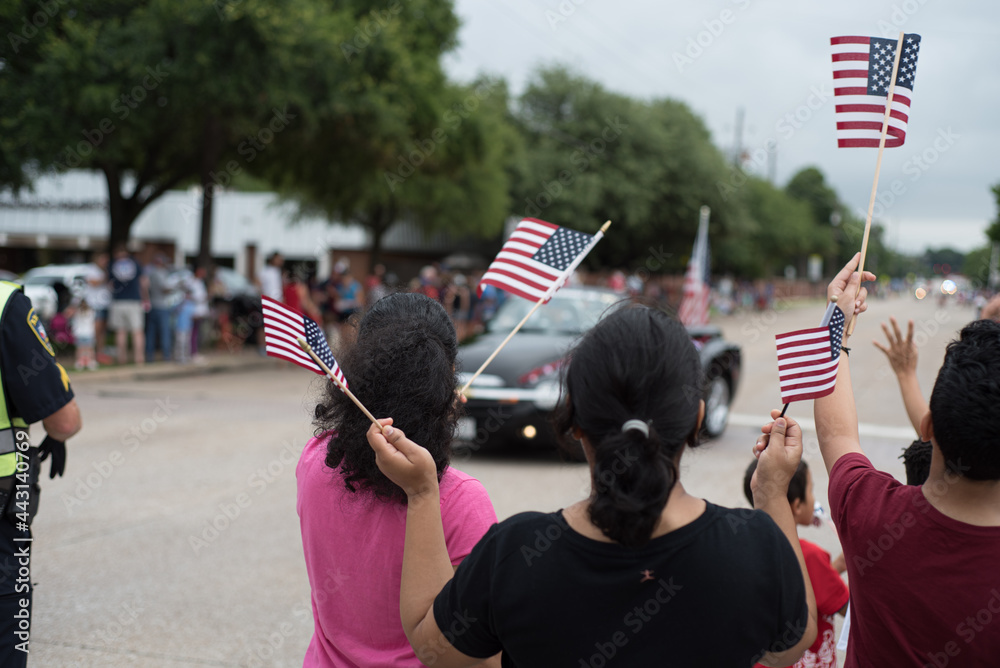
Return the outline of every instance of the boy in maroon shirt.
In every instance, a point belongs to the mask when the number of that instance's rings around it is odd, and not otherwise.
[[[886,473],[876,470],[861,449],[847,354],[841,356],[835,392],[815,402],[815,417],[820,448],[830,475],[829,497],[832,513],[847,559],[852,605],[846,668],[861,666],[925,667],[996,666],[1000,656],[1000,323],[979,320],[965,327],[948,349],[932,393],[929,410],[921,421],[921,437],[933,443],[931,473],[922,487],[903,485]],[[828,297],[838,297],[841,303],[854,296],[859,280],[856,256],[829,286]],[[863,280],[875,280],[867,271]]]

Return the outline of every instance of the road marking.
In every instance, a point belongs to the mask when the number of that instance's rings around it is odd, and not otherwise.
[[[918,436],[911,427],[905,427],[859,423],[859,436],[864,437],[886,438],[893,439],[913,440]],[[732,413],[729,417],[729,423],[736,426],[759,427],[766,423],[766,416]],[[814,420],[806,418],[795,418],[803,430],[816,431]]]

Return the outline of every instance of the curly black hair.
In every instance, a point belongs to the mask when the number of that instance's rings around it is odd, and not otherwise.
[[[429,450],[437,466],[439,480],[450,459],[451,444],[460,410],[457,398],[457,379],[455,369],[457,346],[455,329],[441,304],[421,294],[399,293],[380,299],[363,317],[358,328],[356,342],[339,357],[341,367],[355,396],[377,417],[392,417],[395,426],[403,430],[409,438]],[[328,383],[323,396],[316,406],[313,421],[317,437],[332,430],[338,434],[328,442],[325,464],[332,469],[340,469],[346,489],[351,492],[367,492],[384,501],[406,502],[406,493],[381,473],[365,435],[372,423],[334,383]]]

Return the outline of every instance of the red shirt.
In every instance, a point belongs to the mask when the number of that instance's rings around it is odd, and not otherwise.
[[[829,554],[819,546],[800,538],[801,548],[817,603],[818,619],[817,637],[814,643],[792,668],[836,668],[837,664],[835,635],[834,630],[834,615],[847,604],[849,597],[849,590],[840,576],[832,566]],[[765,668],[761,663],[754,668]]]
[[[851,623],[846,668],[861,666],[932,667],[996,666],[1000,660],[1000,527],[979,527],[944,516],[927,501],[920,487],[903,485],[888,474],[874,469],[865,455],[853,453],[840,458],[831,471],[828,495],[833,518],[846,556],[851,587]]]

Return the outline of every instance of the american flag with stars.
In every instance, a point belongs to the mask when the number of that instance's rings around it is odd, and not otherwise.
[[[876,37],[842,36],[831,38],[838,147],[877,147],[879,143],[895,57],[897,40]],[[886,148],[902,146],[905,140],[915,76],[915,72],[921,37],[916,34],[905,34],[903,41],[903,49],[898,67],[885,144]]]
[[[843,311],[832,303],[824,320],[829,323],[818,327],[776,335],[781,399],[782,403],[825,397],[834,391],[843,337],[845,318]]]
[[[266,296],[262,296],[262,308],[266,350],[267,355],[288,361],[321,375],[326,375],[322,368],[300,347],[297,341],[299,337],[304,338],[314,352],[346,388],[347,381],[335,358],[321,329],[314,321],[298,311]]]
[[[603,236],[602,231],[592,236],[534,218],[526,218],[521,220],[479,282],[477,293],[480,297],[487,284],[532,301],[548,300],[561,286],[590,250]]]

